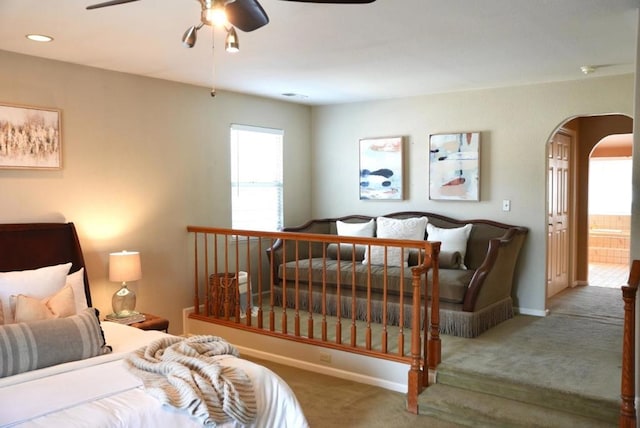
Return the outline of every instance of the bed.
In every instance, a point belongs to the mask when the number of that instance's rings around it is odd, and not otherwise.
[[[128,426],[181,427],[200,426],[211,421],[194,411],[193,407],[178,409],[162,403],[157,394],[152,396],[150,384],[131,369],[133,360],[159,343],[185,344],[191,342],[210,342],[212,337],[179,338],[159,331],[144,331],[132,327],[100,320],[91,305],[90,288],[79,241],[73,223],[2,224],[0,227],[0,345],[0,426],[38,427],[43,426],[85,426],[98,427]],[[204,368],[210,371],[215,368],[223,373],[242,373],[252,387],[253,420],[241,423],[242,418],[229,418],[216,426],[289,427],[308,427],[299,403],[288,385],[274,373],[266,368],[229,353],[212,356],[215,362]]]

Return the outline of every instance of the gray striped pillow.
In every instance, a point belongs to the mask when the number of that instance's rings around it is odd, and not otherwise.
[[[10,324],[0,326],[0,377],[5,377],[32,370],[52,366],[57,364],[89,358],[111,352],[111,348],[106,345],[96,309],[88,308],[78,314],[69,317]]]

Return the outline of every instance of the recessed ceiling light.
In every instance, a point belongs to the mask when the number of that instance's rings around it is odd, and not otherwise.
[[[29,34],[25,36],[30,40],[38,42],[49,42],[53,41],[53,38],[49,36],[45,35],[37,34]]]
[[[293,93],[282,93],[282,96],[294,98],[306,99],[308,96],[303,94]]]

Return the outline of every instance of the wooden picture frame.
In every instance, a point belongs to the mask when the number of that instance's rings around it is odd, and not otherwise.
[[[62,164],[61,111],[56,109],[6,104],[0,103],[0,169],[62,169]]]
[[[465,133],[433,134],[429,136],[429,200],[446,200],[479,201],[480,177],[480,132],[467,132]]]
[[[359,200],[403,200],[403,137],[397,136],[395,137],[373,138],[361,139],[359,143]]]

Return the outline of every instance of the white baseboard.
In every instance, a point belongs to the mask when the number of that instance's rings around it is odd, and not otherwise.
[[[544,317],[548,315],[548,311],[546,310],[532,309],[528,308],[516,307],[515,306],[514,311],[518,314],[536,316]]]
[[[272,353],[249,348],[242,346],[235,346],[240,350],[242,354],[258,358],[301,369],[308,371],[375,386],[394,391],[403,393],[407,393],[407,385],[357,373],[347,371],[336,368],[300,360]]]
[[[223,337],[231,343],[243,354],[310,371],[379,387],[402,393],[407,393],[408,372],[410,368],[409,364],[374,358],[339,350],[267,336],[189,318],[189,314],[193,312],[193,307],[183,309],[183,318],[184,334],[211,334]]]

